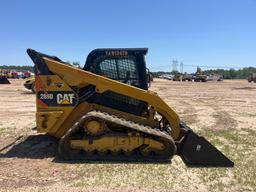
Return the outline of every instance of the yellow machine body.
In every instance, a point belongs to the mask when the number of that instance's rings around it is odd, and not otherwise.
[[[164,115],[171,124],[172,128],[172,137],[177,140],[180,136],[180,121],[178,116],[155,92],[143,90],[123,83],[121,83],[99,75],[57,62],[47,58],[44,58],[50,70],[55,74],[59,74],[60,75],[43,76],[36,77],[36,90],[44,92],[45,93],[41,93],[40,97],[50,97],[47,92],[58,90],[60,92],[72,92],[71,86],[78,87],[83,87],[89,84],[96,86],[96,91],[101,93],[109,90],[124,95],[146,102],[154,108],[154,110]],[[94,109],[98,109],[101,107],[94,104],[83,103],[82,105],[76,104],[73,106],[67,106],[66,108],[64,103],[62,107],[50,107],[39,102],[37,104],[37,126],[39,132],[46,132],[57,137],[61,137],[72,125],[81,116]],[[140,119],[140,122],[154,122],[149,115],[148,117],[132,117],[135,119]],[[117,111],[114,114],[121,116],[125,116],[126,119],[130,119],[131,114],[127,114]],[[104,111],[113,113],[113,110],[105,107]],[[82,110],[84,113],[80,114]],[[59,78],[61,75],[62,79]]]
[[[121,80],[117,80],[107,77],[111,69],[110,64],[123,62],[120,69],[134,69],[131,64],[135,61],[143,61],[144,57],[137,56],[141,50],[122,49],[118,50],[114,49],[101,51],[97,50],[91,56],[94,60],[87,59],[88,61],[87,69],[81,69],[68,65],[56,57],[47,55],[28,49],[28,53],[35,64],[35,80],[36,102],[36,116],[37,132],[44,133],[60,138],[58,150],[59,155],[64,159],[87,158],[95,160],[95,158],[115,159],[118,154],[122,154],[129,159],[137,160],[140,155],[145,160],[152,158],[156,160],[162,159],[171,159],[174,154],[179,154],[187,165],[198,166],[233,166],[233,162],[228,159],[205,139],[197,135],[184,123],[180,121],[179,117],[171,107],[154,92],[147,90],[144,84],[141,89],[134,79],[135,73],[126,72]],[[108,105],[100,104],[103,98],[101,95],[109,92],[118,95],[118,99],[127,98],[129,102],[138,102],[144,107],[144,111],[137,113],[129,112],[123,108],[112,107]],[[102,61],[106,74],[98,74],[91,67],[96,66],[95,61]],[[146,69],[142,67],[139,72],[143,81],[146,77],[142,72]],[[132,57],[128,54],[132,52],[135,59],[128,60]],[[93,98],[97,96],[99,102]],[[121,57],[121,61],[116,59]],[[106,62],[103,58],[107,58]]]

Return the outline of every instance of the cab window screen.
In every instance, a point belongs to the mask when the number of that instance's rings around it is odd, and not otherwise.
[[[108,76],[106,77],[113,79],[118,79],[118,76],[116,63],[115,59],[105,59],[107,60],[103,60],[100,64],[100,74],[104,76]]]
[[[111,59],[109,58],[104,60],[99,63],[99,69],[100,71],[98,73],[109,78],[120,81],[124,83],[139,87],[139,81],[137,68],[136,64],[135,59],[134,57],[127,57],[123,58],[115,58]]]
[[[119,77],[120,79],[128,77],[127,76],[127,74],[128,72],[131,79],[137,79],[138,77],[136,68],[135,63],[133,60],[129,59],[118,59],[117,62],[118,69],[119,73]]]

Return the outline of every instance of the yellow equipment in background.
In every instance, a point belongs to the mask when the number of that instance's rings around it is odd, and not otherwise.
[[[28,89],[29,90],[31,90],[34,94],[35,92],[35,77],[28,77],[30,78],[26,78],[24,83],[24,87]]]
[[[197,70],[195,74],[194,81],[197,82],[207,82],[207,75],[204,75],[202,69],[199,67],[197,67]]]
[[[0,84],[10,84],[10,82],[7,77],[8,77],[8,70],[0,69]]]
[[[233,162],[231,161],[205,139],[197,135],[183,122],[181,122],[177,114],[154,92],[148,90],[150,78],[146,68],[145,59],[145,55],[148,49],[96,49],[89,54],[83,69],[76,68],[68,65],[55,56],[50,56],[28,48],[27,52],[35,64],[35,78],[37,113],[36,112],[37,131],[41,133],[47,133],[59,138],[58,155],[64,159],[109,160],[124,160],[163,161],[170,160],[175,154],[180,155],[186,164],[190,166],[233,166]]]

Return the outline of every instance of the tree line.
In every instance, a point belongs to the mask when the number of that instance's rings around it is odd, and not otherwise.
[[[22,66],[10,65],[0,65],[0,69],[8,70],[21,71],[27,71],[34,72],[34,66],[30,66],[26,65]],[[64,62],[75,67],[81,68],[80,65],[81,64],[77,61],[69,62],[71,61],[68,61]]]
[[[231,69],[226,70],[222,69],[215,69],[205,70],[204,73],[205,74],[207,75],[214,74],[222,75],[224,79],[245,79],[249,77],[252,73],[256,73],[256,68],[254,67],[245,67],[247,68],[237,69],[239,70]]]
[[[26,66],[22,66],[8,65],[0,65],[0,69],[8,70],[23,71],[27,71],[34,72],[34,66],[28,66],[24,65]]]

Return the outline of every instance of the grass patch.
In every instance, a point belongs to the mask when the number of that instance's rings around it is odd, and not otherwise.
[[[9,136],[25,135],[29,134],[31,130],[31,127],[25,126],[27,127],[19,128],[19,129],[15,127],[0,127],[0,136],[4,137]]]
[[[200,189],[204,191],[256,191],[256,161],[255,163],[256,152],[255,148],[256,144],[256,130],[248,129],[242,129],[243,134],[240,134],[238,130],[231,129],[227,130],[208,130],[201,133],[203,135],[235,163],[235,168],[187,168],[182,162],[179,157],[175,156],[172,163],[162,164],[124,163],[94,163],[74,165],[72,171],[78,174],[73,183],[74,186],[79,187],[95,187],[120,188],[120,189],[129,187],[129,188],[157,190],[175,190],[188,191]]]
[[[211,182],[208,186],[208,191],[222,191],[225,189],[229,189],[234,191],[238,190],[245,191],[256,191],[256,160],[255,162],[256,152],[255,148],[256,146],[256,139],[255,141],[256,134],[256,130],[248,129],[241,129],[245,134],[240,134],[238,130],[232,130],[207,130],[204,135],[218,148],[226,155],[235,162],[235,167],[230,169],[204,169],[200,170],[201,174],[201,179],[205,182]]]
[[[171,166],[172,165],[150,164],[142,164],[138,163],[130,164],[111,164],[107,163],[105,164],[94,164],[80,165],[83,170],[79,174],[79,180],[74,183],[75,187],[90,186],[92,187],[97,186],[112,188],[124,188],[128,187],[145,188],[150,188],[159,189],[167,187],[167,186],[172,187],[174,183],[174,179],[170,179],[170,174],[173,173],[166,174],[166,170],[167,166]],[[176,175],[174,172],[172,176]]]

